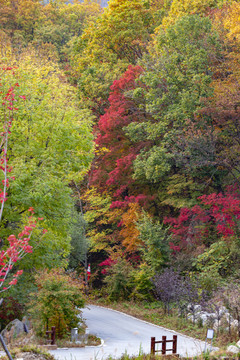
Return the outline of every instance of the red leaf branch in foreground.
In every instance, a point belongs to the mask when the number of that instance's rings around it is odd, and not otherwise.
[[[10,288],[11,286],[16,284],[19,276],[23,273],[23,270],[19,270],[13,275],[13,279],[5,286],[6,279],[9,273],[12,269],[14,264],[21,259],[27,254],[32,252],[33,248],[29,243],[33,229],[37,226],[37,221],[30,216],[28,225],[25,226],[23,230],[19,233],[17,237],[14,235],[10,235],[8,238],[9,246],[7,249],[0,252],[0,292],[4,291]],[[32,212],[31,208],[28,210]]]

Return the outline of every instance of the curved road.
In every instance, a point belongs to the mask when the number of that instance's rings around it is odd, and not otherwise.
[[[168,339],[172,339],[172,335],[178,335],[177,353],[181,356],[194,356],[200,354],[204,349],[205,343],[189,337],[164,328],[146,322],[116,311],[94,305],[90,305],[81,310],[82,312],[90,333],[96,335],[102,339],[102,345],[97,347],[73,348],[64,350],[60,349],[50,351],[57,360],[100,360],[105,359],[110,355],[114,358],[119,358],[122,354],[126,353],[130,355],[138,355],[140,351],[146,353],[150,353],[150,340],[153,335],[157,340],[161,340],[162,335],[166,335]],[[171,344],[167,347],[172,347]]]

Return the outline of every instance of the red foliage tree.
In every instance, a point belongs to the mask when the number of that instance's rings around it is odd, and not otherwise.
[[[174,242],[172,245],[172,250],[179,250],[194,245],[203,243],[209,247],[212,236],[215,241],[219,236],[227,241],[235,236],[239,236],[239,228],[238,221],[240,218],[240,189],[236,186],[232,186],[227,188],[226,194],[219,193],[219,194],[214,193],[209,195],[204,195],[198,198],[201,204],[190,208],[182,208],[178,217],[176,218],[165,218],[165,223],[171,225],[170,231],[172,232]]]
[[[140,151],[147,143],[139,143],[135,144],[125,135],[124,128],[132,122],[139,122],[143,116],[143,111],[138,108],[134,100],[128,96],[127,92],[135,89],[137,85],[136,80],[143,71],[140,66],[129,66],[128,69],[120,79],[115,81],[111,87],[111,92],[109,98],[109,106],[104,115],[100,117],[96,130],[97,133],[96,142],[98,149],[106,149],[106,151],[100,156],[95,161],[90,184],[95,186],[102,192],[106,191],[111,193],[114,200],[111,208],[118,207],[122,207],[126,206],[131,202],[141,202],[146,201],[148,194],[144,193],[142,195],[143,189],[136,182],[133,178],[133,162]]]

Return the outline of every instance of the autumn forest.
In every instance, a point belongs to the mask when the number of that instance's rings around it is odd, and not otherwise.
[[[102,8],[97,1],[76,1],[52,0],[48,3],[37,0],[0,0],[0,113],[2,137],[8,120],[8,147],[6,151],[1,148],[2,156],[7,152],[8,169],[10,173],[6,183],[3,156],[1,159],[1,202],[4,206],[1,223],[1,251],[7,246],[9,237],[19,233],[29,221],[29,215],[38,220],[29,242],[33,250],[13,266],[24,272],[3,295],[12,301],[12,311],[23,313],[28,305],[30,295],[39,286],[32,280],[37,276],[38,281],[47,270],[63,269],[66,274],[74,274],[82,284],[82,291],[113,301],[124,299],[150,302],[160,298],[169,312],[170,304],[177,299],[164,298],[162,284],[177,283],[180,289],[180,280],[194,287],[200,297],[219,298],[219,293],[240,292],[240,51],[240,1],[232,0],[110,0],[107,7]],[[240,304],[238,299],[238,312],[240,333]]]

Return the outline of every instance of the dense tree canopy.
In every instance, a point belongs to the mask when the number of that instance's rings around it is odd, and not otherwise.
[[[132,0],[110,0],[107,8],[101,9],[97,1],[89,1],[68,3],[62,0],[51,1],[46,4],[37,0],[0,0],[1,85],[7,92],[10,86],[16,100],[10,107],[15,119],[9,139],[8,157],[14,179],[10,183],[1,231],[2,239],[15,232],[26,222],[26,211],[33,206],[37,217],[44,218],[43,225],[48,231],[32,255],[25,260],[25,268],[50,267],[64,265],[80,273],[90,260],[94,277],[93,286],[104,285],[113,300],[122,297],[150,300],[154,295],[154,277],[159,272],[174,274],[174,268],[184,279],[199,277],[201,292],[223,283],[229,276],[237,278],[240,258],[239,229],[240,144],[239,103],[240,77],[240,31],[239,24],[240,8],[239,1],[217,0]],[[216,284],[209,286],[209,270],[215,273]],[[6,116],[5,105],[1,105],[0,112],[1,121]],[[36,245],[39,236],[37,231],[31,240]]]

